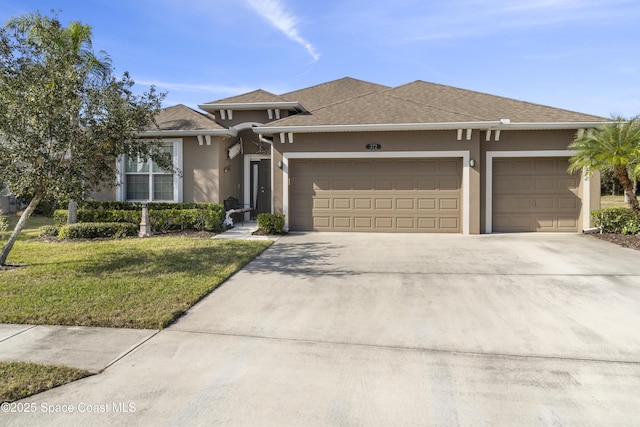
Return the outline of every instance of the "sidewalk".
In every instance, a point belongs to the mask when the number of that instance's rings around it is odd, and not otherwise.
[[[124,329],[89,327],[79,327],[36,325],[0,324],[0,361],[28,361],[36,363],[54,365],[62,365],[77,368],[85,369],[93,373],[100,372],[113,364],[158,333],[160,331],[145,329]]]
[[[41,364],[60,365],[84,369],[94,373],[101,372],[160,332],[157,330],[68,326],[0,324],[0,361],[28,361]],[[256,236],[252,234],[257,228],[256,221],[246,221],[244,225],[240,224],[212,238],[217,239],[276,240],[281,236]]]

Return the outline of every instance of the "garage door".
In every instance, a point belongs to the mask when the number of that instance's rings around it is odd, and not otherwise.
[[[461,159],[392,159],[387,160],[296,160],[291,163],[290,174],[290,213],[291,219],[290,226],[291,230],[336,231],[424,232],[443,232],[460,233]]]
[[[492,225],[493,231],[500,232],[562,231],[573,232],[578,231],[581,202],[579,196],[579,186],[580,182],[578,174],[568,175],[567,170],[569,164],[567,158],[493,158],[493,188]]]

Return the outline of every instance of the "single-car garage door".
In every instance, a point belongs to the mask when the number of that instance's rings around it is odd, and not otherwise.
[[[578,231],[581,203],[579,195],[580,174],[569,175],[567,169],[569,164],[567,158],[494,158],[493,162],[492,227],[494,232],[504,232],[559,231],[574,232]]]
[[[460,232],[462,161],[455,159],[442,159],[310,160],[293,160],[290,166],[290,226],[291,230],[336,231],[425,232]]]

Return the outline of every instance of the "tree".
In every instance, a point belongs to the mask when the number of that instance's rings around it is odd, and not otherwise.
[[[32,198],[0,254],[0,265],[4,265],[8,255],[25,223],[42,199],[49,194],[61,199],[83,200],[97,187],[116,183],[115,159],[121,155],[153,159],[164,168],[173,169],[170,157],[161,151],[159,140],[137,138],[138,133],[155,120],[154,116],[159,112],[164,94],[157,93],[153,87],[141,95],[135,95],[132,90],[134,83],[126,71],[121,78],[112,77],[112,65],[105,54],[98,58],[91,50],[91,28],[76,21],[63,28],[57,16],[49,17],[38,14],[17,16],[0,29],[0,163],[0,182],[5,183],[11,192],[18,195],[33,194]]]
[[[636,195],[635,178],[640,175],[640,115],[629,119],[622,117],[616,117],[612,123],[602,125],[575,138],[569,148],[577,153],[570,160],[569,172],[573,172],[581,168],[587,171],[612,169],[615,176],[624,190],[625,198],[634,212],[640,217],[640,206]]]

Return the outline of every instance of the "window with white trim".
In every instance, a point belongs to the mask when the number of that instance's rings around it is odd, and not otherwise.
[[[120,173],[120,184],[118,194],[118,201],[137,201],[182,202],[182,181],[179,174],[161,168],[153,161],[149,160],[145,161],[139,157],[133,158],[122,156],[119,160],[118,168]],[[182,140],[165,140],[161,146],[162,150],[172,155],[174,166],[181,170],[182,148]]]

